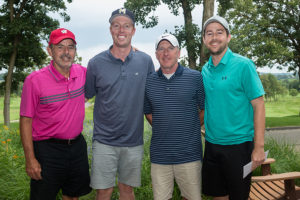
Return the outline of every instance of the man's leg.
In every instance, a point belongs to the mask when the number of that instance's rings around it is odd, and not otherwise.
[[[133,187],[130,186],[119,182],[118,185],[119,190],[120,194],[120,200],[134,200],[135,198],[134,194]]]
[[[228,196],[218,197],[213,197],[213,200],[229,200],[229,196],[227,195]]]
[[[37,159],[41,165],[42,169],[42,180],[35,180],[31,179],[30,190],[31,188],[30,195],[30,200],[37,200],[41,199],[46,200],[55,200],[58,192],[59,192],[60,186],[64,179],[65,175],[65,170],[64,163],[66,154],[65,153],[65,149],[60,147],[59,145],[50,143],[46,141],[41,141],[37,142],[34,142],[34,147],[35,155]]]
[[[71,197],[64,195],[62,197],[63,200],[77,200],[80,198],[76,197]]]
[[[113,188],[112,186],[111,188],[103,189],[97,189],[97,193],[96,200],[110,200],[111,196],[112,196]]]
[[[129,199],[134,199],[134,193],[133,188],[135,187],[139,187],[141,184],[141,171],[143,155],[143,145],[138,145],[140,146],[130,147],[121,147],[121,150],[119,158],[118,169],[118,184],[120,195],[120,199],[126,200]]]
[[[99,141],[94,140],[93,145],[93,153],[91,173],[91,184],[90,182],[91,187],[97,190],[97,195],[96,199],[99,200],[106,200],[106,199],[110,200],[113,190],[113,188],[115,184],[115,179],[117,171],[119,155],[119,151],[120,147],[115,147],[103,144],[98,142]]]
[[[174,186],[174,178],[173,165],[163,165],[151,163],[151,173],[152,185],[154,200],[168,199],[172,199],[172,197]]]
[[[202,164],[200,160],[198,161],[190,162],[186,163],[173,165],[174,173],[175,175],[175,179],[178,185],[181,192],[181,196],[185,199],[192,200],[201,200],[201,172]]]

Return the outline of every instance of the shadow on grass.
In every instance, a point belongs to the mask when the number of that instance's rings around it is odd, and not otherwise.
[[[266,117],[266,127],[274,127],[291,126],[300,126],[300,116],[298,115],[290,115],[292,116],[278,117]]]

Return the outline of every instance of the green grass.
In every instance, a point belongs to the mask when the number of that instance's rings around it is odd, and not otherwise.
[[[266,111],[266,127],[272,127],[293,126],[300,126],[300,95],[293,97],[292,97],[288,95],[287,96],[281,97],[276,101],[267,102],[265,103]]]
[[[17,96],[13,95],[11,96],[10,105],[10,121],[19,120],[20,104],[20,102],[21,98]],[[0,96],[0,124],[3,124],[4,120],[3,114],[4,102],[4,97],[2,96]]]
[[[287,95],[283,97],[279,97],[277,101],[265,102],[266,112],[266,127],[270,127],[293,126],[300,126],[300,93],[298,96],[294,97]],[[13,96],[11,97],[10,112],[10,120],[12,121],[19,120],[19,115],[20,97]],[[89,106],[91,107],[86,108],[86,113],[85,120],[93,120],[93,106]],[[3,112],[3,107],[4,103],[3,102],[4,98],[0,96],[0,112],[4,113]],[[0,114],[0,125],[3,124],[4,119],[3,118],[3,114]],[[93,100],[89,100],[89,102],[93,103]]]

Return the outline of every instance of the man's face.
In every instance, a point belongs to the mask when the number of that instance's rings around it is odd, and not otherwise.
[[[110,29],[114,45],[115,45],[120,48],[125,48],[131,46],[131,39],[135,32],[135,28],[132,23],[132,21],[127,17],[123,16],[119,16],[114,18],[111,24]]]
[[[220,23],[214,22],[207,25],[204,35],[203,40],[203,41],[205,45],[208,49],[210,51],[211,55],[219,55],[225,52],[228,46],[229,41],[230,43],[231,36],[229,33],[228,36],[225,29]]]
[[[174,47],[171,43],[166,40],[164,40],[159,43],[159,44],[156,51],[156,57],[158,60],[160,64],[160,66],[163,71],[167,70],[173,72],[176,70],[174,70],[172,71],[173,67],[175,69],[176,65],[177,67],[178,60],[180,56],[180,51],[178,47]]]
[[[55,68],[63,70],[68,70],[71,66],[73,64],[76,53],[76,47],[75,42],[71,39],[64,39],[59,43],[55,45],[54,44],[50,47],[47,48],[49,54],[53,59],[54,62],[53,63]]]

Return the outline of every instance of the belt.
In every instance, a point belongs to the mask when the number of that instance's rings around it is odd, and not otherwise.
[[[82,134],[79,134],[76,138],[70,139],[65,139],[51,138],[46,140],[42,140],[46,142],[47,142],[60,144],[71,145],[77,142],[82,136]]]

